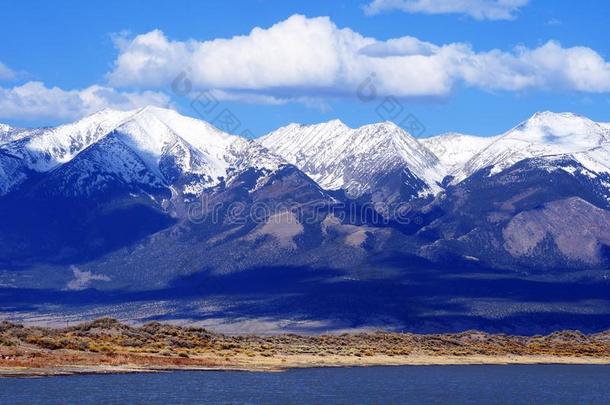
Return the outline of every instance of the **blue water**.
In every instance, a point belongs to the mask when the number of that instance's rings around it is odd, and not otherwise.
[[[105,375],[88,375],[23,379],[0,379],[0,404],[118,404],[129,403],[154,404],[181,403],[252,403],[297,403],[450,404],[610,404],[610,366],[572,366],[534,365],[530,366],[434,366],[306,369],[275,373],[237,372],[178,372],[151,374]]]

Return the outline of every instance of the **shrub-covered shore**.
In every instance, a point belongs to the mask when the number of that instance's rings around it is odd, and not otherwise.
[[[610,363],[610,331],[588,335],[575,331],[563,331],[544,336],[513,336],[470,331],[453,334],[420,334],[377,332],[304,336],[292,334],[265,336],[242,335],[232,336],[214,333],[201,328],[177,326],[155,322],[136,327],[127,325],[110,318],[105,318],[75,326],[62,328],[31,327],[5,322],[0,322],[0,367],[7,375],[14,371],[65,369],[67,373],[78,372],[80,366],[87,372],[95,372],[95,367],[106,367],[135,371],[149,369],[199,368],[239,368],[268,370],[292,367],[390,364],[459,364],[502,363]]]

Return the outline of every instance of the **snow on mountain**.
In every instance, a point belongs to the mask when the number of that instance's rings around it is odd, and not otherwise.
[[[13,130],[13,128],[5,124],[0,124],[0,145],[4,144],[13,140],[11,136],[10,135]]]
[[[183,116],[172,110],[148,107],[129,119],[115,130],[117,138],[130,147],[146,164],[151,171],[155,173],[168,184],[173,184],[178,179],[184,193],[198,195],[206,188],[214,186],[224,178],[228,183],[239,172],[252,168],[259,170],[268,175],[276,171],[281,165],[286,164],[284,160],[274,155],[257,143],[221,131],[207,122]]]
[[[582,164],[585,168],[595,173],[610,173],[610,143],[607,143],[598,147],[574,154],[574,156],[578,162]]]
[[[4,154],[0,148],[0,196],[6,194],[23,181],[27,177],[25,173],[25,168],[21,160],[6,153]],[[0,124],[0,147],[4,144],[18,140],[21,136],[24,130],[18,129],[5,124]]]
[[[151,134],[157,131],[161,133],[167,130],[179,137],[204,155],[210,165],[214,166],[211,170],[215,171],[215,175],[223,175],[227,165],[224,162],[227,149],[230,144],[241,138],[225,133],[207,122],[193,118],[181,115],[175,111],[156,107],[146,107],[131,119],[137,121],[144,127],[151,127],[146,130]]]
[[[198,194],[205,188],[217,184],[221,177],[225,177],[228,165],[224,157],[225,152],[230,144],[238,138],[225,133],[208,124],[198,120],[182,116],[174,111],[156,108],[148,107],[135,114],[115,129],[111,135],[121,142],[137,155],[147,168],[165,183],[169,185],[179,182],[186,194]]]
[[[0,145],[14,141],[22,138],[25,131],[24,129],[16,128],[10,126],[6,124],[0,124]]]
[[[570,113],[561,113],[543,112],[534,114],[531,118],[499,137],[487,147],[470,159],[461,170],[457,171],[454,182],[459,182],[476,172],[485,168],[491,168],[490,174],[494,174],[520,161],[528,158],[570,154],[577,157],[602,146],[610,141],[610,127],[597,123],[587,118]]]
[[[452,132],[418,140],[436,155],[443,165],[446,167],[449,174],[453,173],[462,168],[466,162],[479,152],[484,149],[499,137],[482,137]]]
[[[90,196],[100,192],[119,187],[130,192],[147,191],[164,188],[165,182],[159,171],[151,171],[139,155],[124,143],[113,133],[99,141],[79,154],[73,159],[50,172],[49,176],[51,180],[50,193],[58,193],[65,196]]]
[[[5,124],[0,123],[0,144],[5,143],[8,139],[5,140],[5,138],[8,138],[8,134],[12,132],[13,130],[14,129],[10,126]]]
[[[583,152],[576,153],[572,155],[578,163],[580,163],[585,169],[581,170],[582,174],[591,178],[598,179],[602,188],[605,190],[605,198],[610,204],[610,142],[603,145]],[[570,168],[562,168],[565,170],[570,171]]]
[[[91,190],[95,182],[105,185],[112,179],[124,182],[149,182],[152,187],[177,185],[184,194],[198,194],[206,188],[217,184],[239,165],[247,164],[272,171],[280,164],[277,157],[267,157],[260,146],[236,136],[224,133],[207,122],[183,116],[174,111],[155,107],[146,107],[138,110],[126,111],[104,110],[73,123],[54,128],[28,130],[24,138],[0,146],[0,152],[8,156],[0,162],[1,173],[15,172],[17,160],[30,171],[47,172],[67,164],[78,158],[78,161],[65,170],[74,181],[71,185],[81,184],[83,189]],[[5,193],[16,185],[16,181],[9,182],[5,178],[0,193]],[[143,176],[142,169],[150,173]],[[75,167],[81,172],[76,176]],[[18,182],[25,179],[22,174]]]
[[[439,185],[445,174],[444,169],[435,155],[413,137],[396,125],[390,122],[368,125],[355,129],[350,128],[337,119],[325,123],[310,125],[292,124],[281,128],[259,139],[261,144],[296,166],[312,178],[323,188],[330,190],[346,190],[351,196],[358,196],[370,191],[372,186],[379,177],[397,170],[407,170],[426,184],[422,194],[437,193],[441,189]]]
[[[257,170],[261,175],[256,188],[265,183],[270,177],[274,173],[288,162],[270,151],[258,142],[253,140],[247,140],[239,137],[236,141],[231,144],[227,151],[226,159],[229,164],[229,168],[226,177],[227,183],[231,182],[236,175],[250,168]]]
[[[49,173],[72,162],[61,171],[73,181],[64,184],[89,190],[111,184],[113,180],[124,183],[133,182],[154,187],[168,187],[183,194],[196,195],[224,180],[228,183],[240,173],[251,168],[255,169],[261,184],[283,165],[291,162],[326,190],[346,190],[352,198],[367,193],[376,193],[377,200],[396,200],[397,196],[435,194],[441,190],[439,184],[447,174],[455,175],[455,182],[462,180],[479,170],[490,167],[492,175],[526,158],[548,158],[548,166],[569,160],[550,158],[565,155],[583,165],[589,177],[602,173],[610,174],[610,124],[593,122],[587,118],[568,113],[538,113],[501,136],[485,138],[453,133],[436,136],[418,141],[393,123],[386,122],[353,129],[336,120],[314,125],[291,124],[254,141],[225,133],[207,122],[183,116],[174,111],[155,107],[128,111],[104,110],[75,122],[53,128],[19,130],[0,124],[0,193],[5,195],[26,180],[30,172]]]
[[[73,123],[51,128],[44,128],[28,130],[23,133],[22,139],[3,145],[2,149],[23,160],[30,169],[39,172],[46,172],[61,164],[69,161],[80,152],[106,135],[125,119],[134,114],[134,111],[123,111],[103,110]]]

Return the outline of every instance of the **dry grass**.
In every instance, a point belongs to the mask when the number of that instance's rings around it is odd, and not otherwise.
[[[352,334],[307,336],[290,334],[270,336],[231,336],[213,333],[201,328],[181,327],[158,323],[150,323],[140,327],[130,327],[108,318],[61,329],[27,327],[5,322],[0,323],[0,367],[42,368],[86,365],[160,367],[227,367],[231,366],[315,364],[349,364],[374,359],[388,363],[392,360],[416,357],[472,357],[543,356],[584,357],[610,360],[610,332],[586,335],[576,331],[564,331],[545,336],[524,337],[471,331],[455,334],[434,334],[426,335],[381,332]]]

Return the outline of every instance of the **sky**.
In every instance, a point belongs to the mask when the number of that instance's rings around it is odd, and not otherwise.
[[[452,131],[486,136],[501,134],[538,111],[574,112],[598,121],[610,122],[610,2],[584,2],[561,0],[411,0],[295,1],[291,0],[179,1],[32,1],[0,2],[0,122],[15,126],[46,126],[69,122],[104,108],[131,109],[147,105],[168,107],[211,122],[229,132],[256,137],[293,122],[312,123],[338,119],[353,127],[385,120],[393,121],[415,135],[421,137]]]

